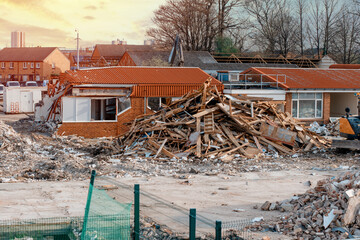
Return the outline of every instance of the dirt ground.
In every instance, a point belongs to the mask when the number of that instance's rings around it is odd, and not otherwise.
[[[95,153],[89,150],[92,146],[98,146],[98,141],[93,145],[83,139],[71,138],[59,139],[44,133],[39,138],[30,126],[32,121],[19,120],[30,117],[26,115],[7,115],[0,112],[0,120],[15,130],[10,135],[16,139],[31,139],[24,142],[19,142],[10,152],[5,148],[0,151],[0,220],[83,215],[86,200],[89,175],[91,169],[96,169],[99,175],[109,176],[118,183],[132,186],[136,183],[140,184],[141,189],[184,209],[195,208],[199,214],[209,219],[226,221],[240,219],[252,219],[258,217],[269,219],[286,214],[278,211],[260,211],[260,206],[266,201],[282,201],[290,198],[295,194],[302,194],[321,179],[340,175],[346,171],[358,171],[360,156],[358,152],[340,153],[333,151],[314,151],[306,154],[264,159],[236,159],[230,163],[223,163],[210,159],[195,160],[190,159],[177,161],[145,159],[129,156],[118,158],[116,153],[99,152]],[[147,214],[161,224],[166,224],[171,228],[171,222],[166,215],[150,211],[157,207],[156,203],[142,202],[142,214]],[[272,233],[263,233],[255,236],[269,235],[273,239],[290,239],[286,236]],[[123,200],[132,199],[132,191],[122,191]],[[183,221],[188,221],[188,216],[178,216]],[[188,231],[182,225],[177,231]],[[311,186],[304,183],[311,181]],[[28,143],[29,148],[22,146]],[[21,155],[25,148],[26,153]]]

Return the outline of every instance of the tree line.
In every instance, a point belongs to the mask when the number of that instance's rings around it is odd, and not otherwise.
[[[260,52],[266,54],[273,54],[286,56],[290,54],[301,55],[315,55],[319,56],[329,54],[339,63],[358,63],[360,55],[360,1],[356,0],[168,0],[156,10],[152,19],[154,26],[148,29],[147,35],[164,47],[171,47],[176,34],[180,35],[184,49],[198,51],[203,50],[215,52],[232,53]]]

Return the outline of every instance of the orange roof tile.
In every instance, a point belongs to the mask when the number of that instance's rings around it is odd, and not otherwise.
[[[52,53],[56,48],[57,47],[25,47],[23,48],[5,48],[0,51],[0,61],[9,61],[13,62],[20,61],[42,61]]]
[[[360,88],[360,70],[350,69],[320,69],[300,68],[296,69],[276,68],[251,68],[243,72],[243,74],[270,74],[273,76],[265,76],[270,80],[276,82],[276,78],[272,75],[281,74],[286,75],[286,84],[278,84],[286,89],[355,89]]]
[[[334,64],[329,67],[329,68],[334,69],[360,69],[360,64]]]
[[[134,85],[132,96],[141,97],[149,97],[154,96],[171,97],[180,96],[192,90],[197,89],[208,79],[211,78],[211,85],[216,85],[219,91],[223,91],[223,86],[221,82],[217,80],[198,68],[154,67],[108,67],[106,68],[101,68],[72,71],[67,71],[64,76],[65,80],[74,85],[87,84],[123,84]]]

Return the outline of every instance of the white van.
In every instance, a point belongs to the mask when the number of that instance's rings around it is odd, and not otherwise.
[[[20,83],[17,81],[9,81],[6,83],[6,87],[20,87]]]

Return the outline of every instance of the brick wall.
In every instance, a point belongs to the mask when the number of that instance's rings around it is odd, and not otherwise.
[[[330,104],[331,106],[330,102],[331,98],[330,100],[330,93],[323,93],[323,121],[325,124],[329,123],[330,113]]]
[[[117,118],[117,122],[94,122],[68,123],[64,123],[58,128],[57,134],[62,135],[75,135],[82,136],[87,138],[106,137],[112,137],[121,135],[129,130],[129,126],[123,125],[126,123],[131,122],[138,116],[144,114],[144,98],[131,98],[131,108],[121,114]],[[146,112],[149,113],[149,111]]]
[[[285,98],[285,102],[286,100],[285,104],[284,111],[287,112],[291,114],[292,112],[292,94],[290,93],[286,93]]]
[[[49,80],[52,73],[53,74],[59,74],[64,72],[68,70],[70,70],[70,61],[60,50],[56,49],[44,60],[44,61],[42,65],[43,74],[44,78],[45,78]],[[55,68],[52,67],[53,62],[55,64]]]

